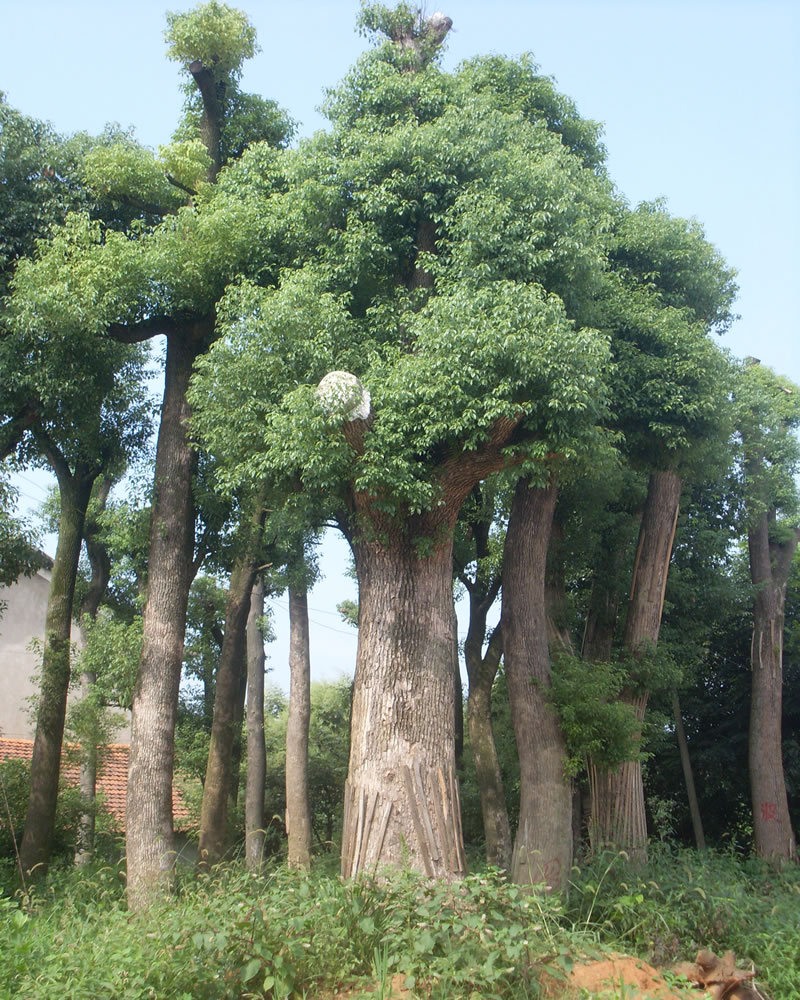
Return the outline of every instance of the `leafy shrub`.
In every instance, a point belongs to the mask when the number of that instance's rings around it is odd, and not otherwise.
[[[522,890],[493,870],[448,885],[400,871],[345,882],[323,869],[310,874],[280,868],[255,875],[229,864],[204,877],[182,872],[175,895],[140,915],[126,912],[122,868],[107,865],[84,872],[57,869],[24,909],[8,898],[0,900],[0,999],[50,1000],[57,995],[76,1000],[160,1000],[210,1000],[314,996],[351,986],[365,993],[398,975],[431,1000],[466,997],[524,1000],[536,996],[542,971],[558,977],[575,957],[596,954],[602,947],[648,956],[659,964],[693,956],[699,947],[735,950],[742,965],[751,960],[774,1000],[800,1000],[797,983],[800,939],[796,918],[800,901],[800,871],[796,868],[777,873],[762,864],[727,855],[655,848],[650,866],[634,868],[620,855],[604,855],[576,875],[567,898]]]
[[[8,758],[0,763],[0,858],[14,858],[14,838],[18,847],[22,839],[30,792],[30,762],[14,758]],[[54,855],[65,854],[73,850],[78,823],[82,810],[79,790],[68,786],[62,781],[59,791],[56,815],[53,848]]]

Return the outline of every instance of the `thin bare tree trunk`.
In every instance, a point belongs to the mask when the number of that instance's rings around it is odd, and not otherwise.
[[[500,592],[501,576],[499,569],[490,568],[490,538],[494,513],[493,504],[487,504],[482,489],[477,486],[473,492],[478,511],[468,522],[474,550],[475,571],[473,579],[462,568],[457,568],[457,575],[469,594],[469,623],[463,649],[468,678],[467,720],[480,798],[487,863],[503,870],[510,870],[512,855],[512,841],[501,772],[494,737],[491,712],[493,687],[502,654],[502,630],[499,625],[493,630],[484,653],[488,614]]]
[[[94,856],[96,813],[95,809],[98,754],[98,744],[94,741],[81,747],[81,758],[79,784],[82,801],[86,807],[79,820],[76,849],[74,861],[77,866],[87,865]],[[84,540],[92,572],[89,588],[81,603],[81,619],[86,615],[95,620],[110,578],[111,564],[107,550],[98,538],[99,527],[96,517],[86,518],[84,529]],[[106,475],[101,482],[95,498],[99,510],[104,510],[113,484],[113,479]],[[81,699],[90,697],[97,678],[93,671],[82,671],[80,679]],[[78,625],[86,645],[82,620]]]
[[[458,634],[458,621],[454,603],[453,601],[452,616],[452,639],[454,686],[454,716],[455,738],[455,757],[457,770],[461,771],[463,764],[464,742],[464,710],[463,689],[460,666]]]
[[[659,634],[668,574],[679,509],[682,479],[675,471],[656,471],[651,474],[640,529],[623,642],[635,659],[657,644]],[[644,861],[647,853],[647,831],[641,761],[624,761],[615,772],[609,772],[592,765],[589,769],[593,808],[591,831],[593,845],[611,844]],[[638,720],[643,723],[649,692],[628,690],[622,699],[632,706]]]
[[[505,870],[510,870],[512,858],[512,840],[500,768],[491,719],[491,706],[492,690],[502,652],[502,631],[499,625],[493,632],[486,653],[482,653],[482,640],[468,651],[470,636],[469,632],[465,649],[469,677],[468,718],[470,741],[475,763],[484,830],[487,863]],[[470,632],[472,632],[474,618],[470,616]],[[480,627],[476,621],[476,631]]]
[[[555,509],[548,550],[545,583],[545,607],[549,650],[552,656],[559,653],[573,654],[574,650],[569,625],[567,600],[564,571],[563,538],[563,526],[558,519],[558,507]]]
[[[694,836],[697,849],[704,850],[706,845],[701,817],[689,752],[688,742],[686,736],[678,694],[674,692],[672,698],[673,715],[676,728],[676,734],[687,793]]]
[[[233,742],[231,753],[231,775],[229,791],[229,807],[232,812],[236,809],[238,802],[241,778],[241,765],[244,746],[243,736],[247,683],[247,655],[246,641],[241,644],[239,652],[239,662],[237,668],[239,683],[234,707]]]
[[[250,608],[250,596],[256,572],[255,560],[251,552],[245,552],[237,561],[232,572],[226,601],[226,616],[224,636],[217,672],[216,692],[208,759],[202,797],[198,858],[198,864],[208,867],[218,863],[222,858],[226,849],[228,811],[232,778],[232,754],[236,728],[241,666],[245,656],[247,619]]]
[[[290,638],[290,693],[286,740],[286,823],[288,835],[288,865],[295,868],[309,868],[311,861],[312,829],[308,777],[308,744],[310,717],[310,643],[306,585],[289,582]]]
[[[264,638],[259,623],[264,613],[265,590],[262,578],[257,577],[253,585],[246,632],[247,640],[247,762],[245,816],[246,841],[245,850],[247,870],[255,871],[262,865],[265,837],[264,818],[266,767],[266,756],[264,726],[264,673],[265,663]]]
[[[748,533],[751,579],[755,587],[753,630],[751,646],[752,686],[749,738],[749,767],[753,813],[753,826],[756,852],[761,856],[773,860],[794,860],[797,855],[796,840],[789,813],[782,754],[782,664],[785,596],[792,559],[800,538],[800,527],[782,541],[770,537],[770,514],[764,513]]]
[[[557,487],[533,488],[520,479],[515,490],[504,550],[502,620],[504,656],[511,711],[520,762],[520,813],[512,865],[513,880],[524,885],[544,884],[558,888],[566,883],[572,859],[572,820],[571,785],[564,772],[566,751],[558,717],[548,697],[551,680],[545,601],[545,581],[548,547],[557,493]]]
[[[70,643],[73,600],[87,507],[95,475],[85,473],[72,476],[61,459],[53,464],[58,476],[61,507],[57,548],[52,570],[48,597],[37,721],[31,766],[31,786],[25,827],[20,850],[20,865],[27,874],[35,869],[37,875],[45,874],[49,863],[57,802],[62,745],[70,674]]]

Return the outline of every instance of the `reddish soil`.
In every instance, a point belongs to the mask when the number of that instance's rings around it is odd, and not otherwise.
[[[662,975],[653,967],[642,960],[621,955],[610,955],[605,960],[576,964],[568,977],[570,988],[576,991],[583,989],[589,991],[596,997],[613,996],[623,996],[645,1000],[686,1000],[688,993],[683,991],[678,992],[666,983]],[[697,993],[693,991],[695,998],[699,999]]]

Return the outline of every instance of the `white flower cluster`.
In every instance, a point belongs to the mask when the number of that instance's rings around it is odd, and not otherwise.
[[[370,394],[355,375],[344,371],[333,371],[324,376],[320,382],[316,392],[321,405],[328,415],[337,415],[348,421],[369,419],[371,409],[371,401]]]

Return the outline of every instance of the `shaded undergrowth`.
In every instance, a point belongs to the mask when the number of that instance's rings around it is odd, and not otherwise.
[[[615,948],[667,965],[677,958],[691,959],[699,947],[736,951],[740,961],[752,961],[773,1000],[800,1000],[800,871],[797,866],[778,873],[757,862],[708,852],[654,850],[647,868],[634,868],[621,855],[604,855],[574,873],[567,895],[523,891],[492,871],[477,873],[454,885],[434,884],[404,871],[379,879],[367,876],[346,884],[324,868],[309,875],[277,868],[254,876],[231,864],[202,877],[184,873],[173,896],[140,915],[127,913],[122,872],[113,867],[57,872],[27,900],[0,895],[0,998],[95,1000],[207,1000],[223,998],[328,996],[348,986],[383,998],[387,982],[398,975],[427,998],[536,998],[542,973],[562,977],[576,957]]]

